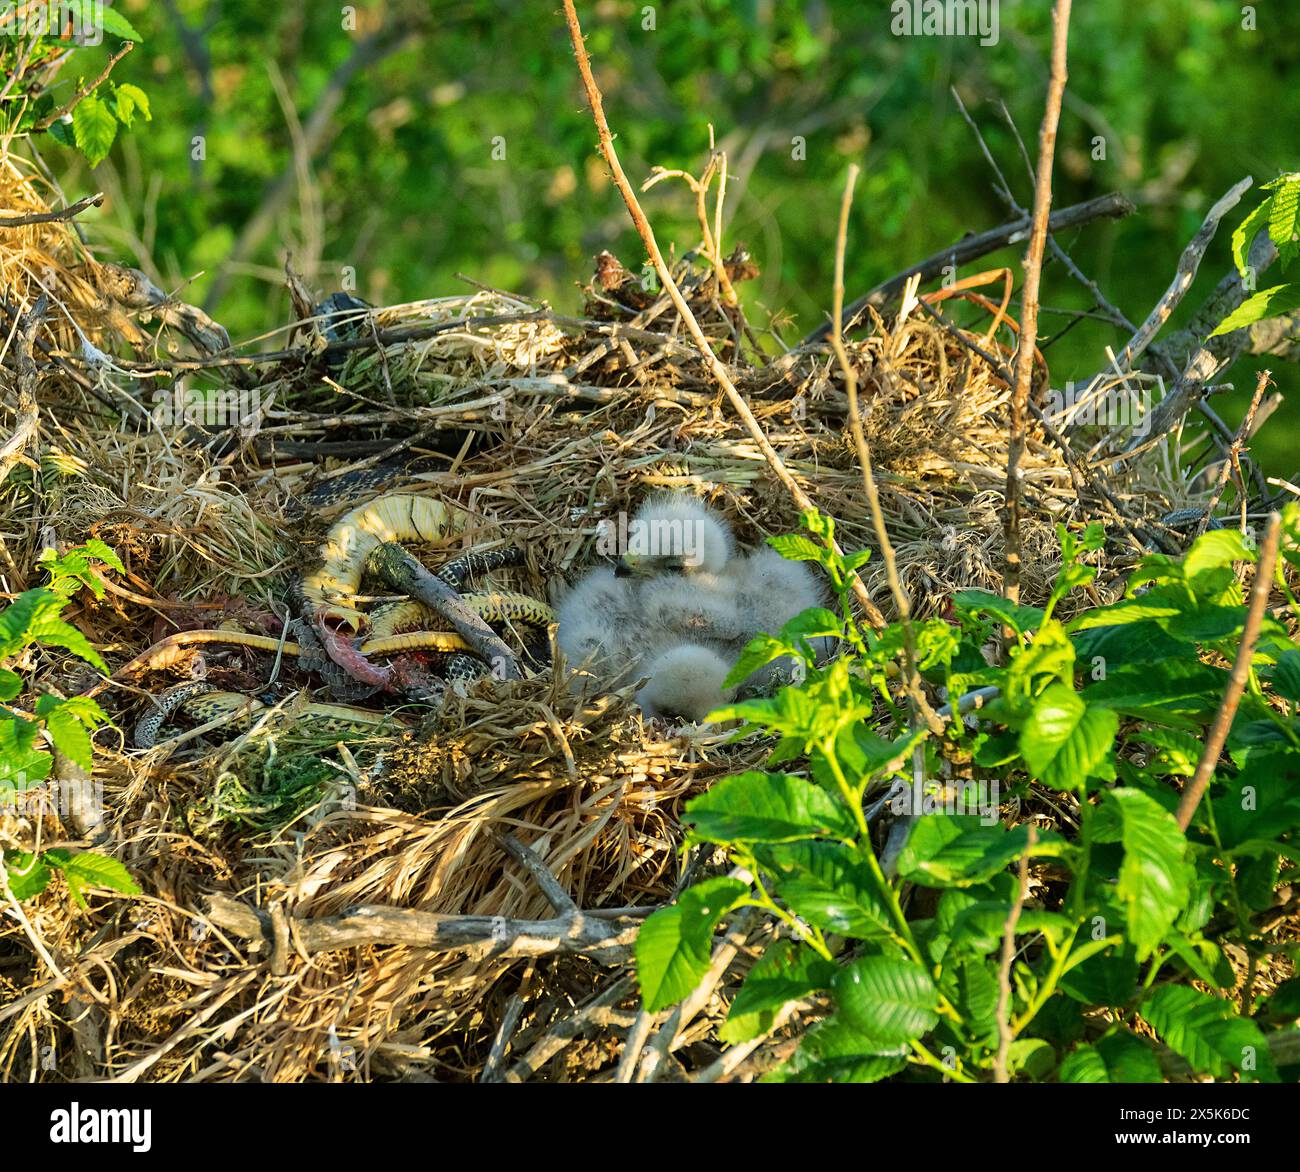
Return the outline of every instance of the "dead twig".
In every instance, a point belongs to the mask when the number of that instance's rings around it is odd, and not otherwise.
[[[73,218],[93,206],[100,206],[105,198],[103,191],[93,195],[85,197],[60,210],[16,216],[0,217],[0,228],[13,228],[31,225],[64,221]]]
[[[1222,462],[1211,498],[1205,506],[1204,515],[1197,527],[1196,535],[1200,536],[1207,530],[1214,510],[1220,502],[1231,471],[1235,469],[1240,476],[1240,456],[1248,438],[1253,434],[1255,417],[1265,390],[1272,383],[1270,370],[1263,370],[1259,374],[1251,402],[1244,418],[1229,447],[1227,458]],[[1243,482],[1241,489],[1244,500],[1245,486]]]
[[[30,310],[19,318],[14,340],[14,359],[17,375],[17,394],[16,423],[13,431],[0,447],[0,485],[4,481],[38,431],[39,413],[36,396],[37,370],[33,356],[35,336],[48,304],[47,295],[43,293]]]
[[[1004,927],[998,977],[999,994],[996,1013],[999,1037],[999,1043],[994,1062],[994,1082],[1005,1083],[1010,1081],[1007,1066],[1010,1047],[1013,1040],[1013,1031],[1010,1020],[1011,983],[1010,976],[1015,954],[1016,929],[1028,892],[1028,867],[1030,854],[1036,842],[1036,829],[1031,823],[1027,831],[1026,847],[1019,861],[1017,897],[1010,909]]]
[[[436,952],[483,949],[492,956],[513,958],[562,954],[584,955],[606,966],[625,963],[630,957],[640,920],[598,918],[579,912],[547,920],[521,920],[491,915],[444,915],[408,908],[377,905],[354,906],[340,915],[290,920],[292,934],[299,947],[307,955],[378,945],[395,945]],[[275,945],[270,914],[218,893],[209,897],[207,915],[214,925],[236,937],[260,941],[270,949]]]
[[[1251,663],[1272,587],[1280,539],[1281,515],[1275,511],[1270,516],[1264,539],[1259,548],[1255,577],[1245,623],[1224,696],[1206,738],[1205,746],[1192,778],[1183,791],[1175,816],[1180,827],[1186,831],[1214,772],[1251,671]]]
[[[602,154],[664,288],[714,377],[777,478],[785,487],[801,511],[814,510],[816,506],[786,467],[716,354],[677,285],[659,247],[652,228],[622,167],[614,147],[612,134],[604,113],[602,96],[593,74],[573,0],[564,0],[564,12],[579,71],[597,131]],[[870,624],[878,630],[886,626],[884,617],[871,599],[860,578],[856,575],[853,582],[855,593]]]
[[[1031,385],[1036,337],[1042,264],[1049,227],[1052,170],[1056,134],[1067,75],[1066,54],[1071,0],[1057,0],[1053,13],[1053,31],[1051,67],[1046,106],[1040,134],[1040,148],[1033,209],[1033,225],[1024,264],[1026,276],[1024,287],[1020,337],[1016,353],[1015,381],[1011,404],[1011,423],[1007,471],[1005,517],[1005,577],[1003,594],[1012,603],[1019,601],[1021,558],[1020,508],[1020,462],[1025,446],[1026,417]]]
[[[944,727],[925,698],[917,666],[910,600],[901,583],[894,550],[888,534],[873,473],[870,449],[866,439],[859,407],[857,375],[844,346],[841,325],[843,320],[844,270],[849,216],[859,168],[854,164],[849,167],[840,209],[835,257],[831,345],[843,374],[849,409],[849,422],[857,452],[874,531],[886,571],[886,576],[898,619],[904,628],[904,685],[915,718],[921,717],[934,735],[942,736]]]
[[[923,285],[941,275],[947,267],[954,268],[1025,239],[1032,226],[1031,217],[1024,216],[985,232],[964,237],[952,245],[876,286],[847,307],[842,315],[844,324],[850,323],[870,305],[879,309],[899,294],[909,279],[919,274]],[[1050,232],[1061,232],[1103,218],[1120,219],[1132,214],[1136,209],[1134,204],[1118,192],[1109,194],[1061,209],[1052,215],[1049,222]],[[832,330],[832,323],[828,321],[821,324],[804,338],[800,347],[826,342]]]

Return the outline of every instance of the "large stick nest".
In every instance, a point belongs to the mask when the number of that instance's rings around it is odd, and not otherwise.
[[[207,896],[224,895],[296,925],[361,905],[539,921],[555,915],[541,888],[502,846],[502,832],[530,846],[581,909],[652,908],[671,898],[682,877],[680,805],[716,777],[762,763],[771,742],[713,729],[667,730],[644,723],[626,692],[575,697],[549,667],[515,683],[481,684],[417,726],[348,743],[296,721],[292,704],[233,741],[200,738],[133,754],[113,727],[97,735],[96,780],[104,784],[108,818],[99,848],[121,858],[144,890],[141,898],[95,897],[80,911],[56,885],[24,906],[29,925],[0,918],[0,1078],[267,1079],[475,1078],[507,1009],[517,1021],[519,1054],[619,974],[582,955],[510,956],[491,940],[456,952],[380,943],[306,954],[292,928],[282,949],[225,932],[207,917]],[[499,582],[552,599],[594,560],[596,527],[655,488],[676,487],[706,496],[750,543],[798,527],[793,505],[723,401],[669,306],[604,257],[581,320],[494,290],[375,310],[328,338],[309,320],[279,332],[280,359],[217,365],[192,344],[212,333],[176,306],[122,293],[122,272],[100,265],[66,222],[0,230],[0,282],[10,329],[3,368],[7,412],[17,410],[13,326],[45,289],[52,303],[37,333],[39,445],[0,488],[6,586],[12,593],[40,584],[39,549],[102,537],[122,555],[129,573],[100,603],[83,594],[66,613],[116,666],[175,628],[264,621],[333,511],[295,508],[313,487],[359,465],[393,468],[392,486],[413,485],[470,511],[474,545],[522,544],[528,559]],[[867,435],[904,584],[919,615],[939,614],[956,588],[999,588],[1008,386],[962,339],[1006,353],[1012,339],[965,334],[917,313],[869,324],[849,352],[861,375]],[[853,549],[874,544],[837,364],[822,346],[759,361],[738,311],[720,301],[712,269],[679,264],[692,306],[783,460]],[[1024,602],[1042,602],[1060,561],[1054,527],[1106,515],[1043,433],[1031,429],[1024,467]],[[1136,521],[1187,503],[1189,493],[1175,457],[1164,447],[1107,475],[1110,494]],[[57,815],[19,807],[0,814],[0,845],[23,849],[79,839]],[[240,426],[199,429],[159,408],[200,394],[234,402]],[[266,685],[271,659],[210,651],[209,676],[249,691]],[[10,213],[45,210],[40,190],[10,156],[0,168],[0,206]],[[34,689],[79,690],[89,677],[42,652],[22,665]],[[1108,598],[1140,551],[1114,530],[1096,589]],[[543,1068],[549,1078],[604,1069],[612,1056],[598,1041]],[[147,711],[138,687],[118,686],[104,700],[121,729]],[[866,584],[885,612],[892,607],[874,561]],[[311,301],[294,282],[295,306],[307,318]],[[618,998],[597,1027],[624,1020]],[[58,968],[52,973],[32,945],[36,936]],[[185,675],[144,678],[150,692]],[[308,684],[283,664],[282,685]]]

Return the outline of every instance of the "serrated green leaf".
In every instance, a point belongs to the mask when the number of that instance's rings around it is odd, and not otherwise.
[[[1300,651],[1292,649],[1285,652],[1280,656],[1271,673],[1271,682],[1276,693],[1293,702],[1300,702]]]
[[[17,697],[22,690],[23,684],[21,676],[9,669],[0,668],[0,701],[10,701]]]
[[[788,1002],[799,1000],[819,990],[829,989],[837,967],[806,946],[787,940],[779,940],[768,949],[746,976],[744,983],[730,1006],[727,1018],[719,1030],[720,1040],[734,1045],[760,1036],[770,1029],[778,1013]]]
[[[991,614],[1022,635],[1038,628],[1042,621],[1044,613],[1041,608],[1014,604],[999,595],[976,589],[968,589],[955,592],[952,599],[955,607],[976,614]]]
[[[767,538],[767,544],[787,560],[825,562],[826,550],[809,539],[800,535],[780,535]]]
[[[1062,990],[1075,1000],[1090,1006],[1124,1006],[1136,991],[1140,970],[1133,949],[1127,948],[1120,952],[1110,949],[1091,955],[1069,968],[1061,977],[1060,984]]]
[[[1104,1037],[1092,1046],[1081,1045],[1062,1061],[1058,1077],[1061,1082],[1124,1083],[1158,1083],[1166,1080],[1154,1052],[1145,1041],[1127,1032],[1118,1032]]]
[[[93,95],[84,98],[73,111],[73,131],[76,144],[92,167],[98,165],[109,153],[116,135],[118,122],[104,101]]]
[[[840,843],[822,842],[798,842],[771,847],[762,852],[760,860],[777,878],[778,894],[790,909],[809,923],[834,934],[861,939],[888,937],[892,931],[889,911],[874,888],[871,871],[855,848]]]
[[[797,1052],[782,1068],[765,1077],[764,1081],[799,1083],[871,1083],[890,1076],[906,1067],[908,1050],[906,1046],[882,1047],[876,1040],[863,1036],[839,1015],[817,1023],[804,1037]]]
[[[1234,263],[1237,270],[1244,281],[1249,279],[1248,266],[1249,247],[1258,233],[1267,223],[1270,217],[1273,200],[1271,196],[1252,211],[1232,233],[1231,244]]]
[[[48,852],[46,861],[63,873],[75,900],[79,906],[84,906],[83,892],[91,888],[105,888],[129,895],[140,894],[140,888],[122,863],[117,860],[95,852],[82,852],[71,854],[64,852]]]
[[[1048,786],[1063,791],[1081,792],[1090,778],[1113,778],[1112,751],[1118,729],[1118,716],[1108,708],[1088,703],[1069,686],[1058,683],[1050,686],[1039,696],[1031,716],[1021,732],[1019,742],[1022,756],[1030,771]]]
[[[1300,251],[1300,179],[1292,176],[1277,188],[1270,202],[1269,223],[1269,236],[1278,249],[1281,264],[1284,270]]]
[[[724,681],[724,687],[736,687],[754,673],[776,660],[789,655],[799,655],[798,649],[791,646],[781,639],[766,633],[759,633],[752,638],[742,651],[736,663]]]
[[[1151,992],[1141,1005],[1141,1014],[1167,1045],[1187,1060],[1196,1072],[1222,1078],[1234,1071],[1261,1081],[1277,1081],[1277,1074],[1264,1036],[1253,1020],[1238,1016],[1232,1003],[1184,985],[1164,985]]]
[[[913,961],[869,955],[856,960],[839,970],[833,982],[833,989],[840,1014],[852,1029],[883,1046],[905,1044],[921,1037],[938,1022],[936,1011],[938,992],[928,972]]]
[[[21,717],[0,715],[0,796],[6,789],[20,792],[46,779],[52,767],[52,758],[48,753],[37,751],[34,747],[40,730],[38,725]]]
[[[1233,567],[1236,562],[1254,562],[1257,554],[1246,543],[1241,533],[1234,529],[1221,529],[1207,532],[1196,539],[1185,555],[1181,566],[1188,580],[1196,579],[1209,570]]]
[[[1116,828],[1124,851],[1116,890],[1125,907],[1128,938],[1135,947],[1139,963],[1155,951],[1187,902],[1195,872],[1186,861],[1187,842],[1173,815],[1148,795],[1133,788],[1121,787],[1108,791],[1089,824],[1096,841],[1115,841],[1111,836]]]
[[[143,40],[127,18],[117,8],[99,7],[95,10],[101,15],[104,31],[122,40],[129,40],[140,44]]]
[[[132,125],[137,110],[147,121],[151,121],[151,116],[148,96],[138,87],[127,82],[116,86],[114,94],[117,119],[129,127]]]
[[[43,860],[29,852],[4,852],[3,859],[9,888],[15,899],[22,901],[32,898],[45,890],[52,877],[52,873]]]
[[[1000,825],[983,826],[975,816],[935,814],[923,816],[916,820],[900,853],[897,864],[899,876],[929,886],[968,886],[986,881],[1015,861],[1028,849],[1028,827],[1023,825],[1010,830]],[[1059,857],[1066,849],[1064,842],[1057,834],[1039,834],[1031,852],[1033,857]]]
[[[82,720],[62,706],[45,715],[46,727],[56,750],[84,770],[90,770],[93,766],[93,749],[90,735]]]
[[[857,831],[849,811],[835,798],[810,782],[786,774],[749,771],[720,780],[710,790],[687,803],[683,820],[690,826],[695,837],[717,843],[750,842],[779,843],[819,837],[853,838]]]
[[[1280,285],[1259,292],[1245,300],[1210,333],[1211,338],[1240,329],[1260,321],[1286,314],[1300,307],[1300,285]]]
[[[647,919],[637,935],[635,950],[638,980],[644,1005],[650,1012],[656,1012],[685,998],[697,987],[708,969],[713,931],[719,923],[749,891],[747,885],[735,879],[721,877],[708,880],[687,889],[673,905],[658,910]]]

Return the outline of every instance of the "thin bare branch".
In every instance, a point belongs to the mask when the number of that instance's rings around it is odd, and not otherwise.
[[[813,510],[817,507],[786,467],[716,354],[677,285],[659,247],[652,228],[622,167],[613,144],[613,138],[604,112],[602,95],[594,77],[573,0],[564,0],[564,12],[579,71],[598,135],[601,152],[658,275],[659,279],[714,377],[777,478],[785,487],[801,511]],[[854,591],[869,623],[878,630],[886,626],[883,616],[872,600],[859,576],[854,575]]]
[[[1214,772],[1251,671],[1251,663],[1272,587],[1280,540],[1281,516],[1275,511],[1270,516],[1264,539],[1260,546],[1250,602],[1240,642],[1231,671],[1227,688],[1210,729],[1194,775],[1183,791],[1176,813],[1179,826],[1186,831]]]
[[[1058,0],[1054,9],[1051,67],[1046,106],[1040,134],[1040,147],[1033,210],[1033,226],[1024,264],[1026,276],[1012,402],[1005,505],[1005,566],[1004,595],[1013,603],[1019,600],[1021,559],[1020,512],[1020,462],[1025,446],[1026,418],[1030,394],[1036,339],[1042,264],[1049,227],[1052,170],[1056,135],[1067,75],[1066,56],[1071,0]]]

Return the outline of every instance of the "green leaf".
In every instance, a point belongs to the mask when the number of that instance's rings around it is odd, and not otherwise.
[[[638,934],[635,947],[638,979],[647,1011],[656,1012],[685,998],[698,986],[708,969],[713,932],[717,925],[748,893],[748,886],[738,880],[721,877],[704,881],[684,891],[675,904],[657,911],[648,918]]]
[[[857,1032],[884,1045],[909,1043],[925,1034],[939,1021],[936,1009],[938,992],[930,976],[924,968],[912,961],[868,955],[840,969],[833,983],[836,1002],[844,1019]]]
[[[980,960],[964,960],[955,967],[956,987],[955,1005],[961,1015],[963,1023],[977,1042],[987,1042],[996,1036],[998,1031],[997,1006],[999,992],[996,979],[988,964]]]
[[[830,988],[837,967],[806,946],[781,939],[769,948],[750,971],[730,1007],[727,1018],[718,1033],[721,1040],[730,1044],[738,1044],[760,1036],[769,1030],[782,1007],[789,1002],[801,999],[819,990]]]
[[[22,901],[32,898],[44,891],[52,877],[52,872],[46,865],[43,857],[39,857],[27,852],[5,852],[3,858],[9,888],[16,900]]]
[[[825,562],[826,553],[824,549],[809,539],[800,535],[780,535],[767,538],[767,544],[788,560]]]
[[[1207,715],[1216,710],[1228,681],[1228,672],[1195,659],[1179,658],[1156,663],[1125,665],[1108,672],[1105,678],[1088,685],[1082,694],[1088,704],[1157,720],[1164,714]]]
[[[1204,747],[1199,740],[1186,732],[1150,725],[1136,730],[1131,735],[1133,740],[1154,747],[1156,751],[1152,758],[1150,767],[1162,773],[1191,777],[1194,773]]]
[[[1082,1083],[1158,1083],[1166,1081],[1160,1065],[1149,1045],[1140,1038],[1125,1032],[1118,1032],[1102,1038],[1094,1045],[1081,1045],[1062,1061],[1058,1077],[1061,1082]]]
[[[889,911],[875,890],[870,869],[855,849],[842,843],[822,842],[797,842],[762,850],[760,861],[776,875],[779,895],[791,910],[816,927],[838,935],[862,939],[888,937],[892,931]]]
[[[1271,679],[1274,691],[1286,699],[1295,702],[1300,702],[1300,650],[1291,649],[1281,655],[1273,669]]]
[[[1293,176],[1276,190],[1270,202],[1269,235],[1278,249],[1281,264],[1284,270],[1300,251],[1300,180]]]
[[[734,687],[746,680],[749,676],[776,660],[788,655],[797,654],[797,650],[781,639],[766,633],[759,633],[752,638],[742,651],[735,665],[728,674],[724,682],[725,687]]]
[[[783,773],[748,772],[722,779],[708,791],[687,803],[683,820],[692,827],[694,836],[708,841],[726,844],[737,842],[783,842],[820,837],[853,838],[857,829],[848,810],[830,794],[809,782]]]
[[[51,851],[45,856],[48,863],[62,871],[74,900],[81,907],[85,906],[83,892],[91,888],[104,888],[130,895],[140,895],[140,889],[125,867],[118,860],[93,852],[83,852],[72,854],[60,851]]]
[[[100,561],[115,571],[121,573],[125,573],[125,566],[112,547],[100,539],[90,538],[74,551],[96,559]],[[136,87],[122,87],[134,89]]]
[[[986,881],[1015,861],[1028,849],[1028,827],[1024,825],[1008,830],[1000,825],[982,826],[974,816],[936,814],[919,817],[913,826],[898,858],[898,876],[932,887],[958,886],[963,887]],[[1039,834],[1031,853],[1036,857],[1056,857],[1064,853],[1065,844],[1057,834]]]
[[[40,731],[39,725],[24,718],[11,715],[7,718],[0,714],[0,796],[7,790],[22,791],[42,781],[48,776],[53,764],[50,754],[34,749]]]
[[[1187,842],[1173,815],[1148,795],[1133,788],[1121,787],[1106,792],[1105,799],[1088,823],[1094,842],[1121,841],[1124,851],[1116,891],[1125,907],[1129,938],[1135,947],[1139,963],[1155,951],[1187,902],[1194,877],[1193,868],[1186,862]]]
[[[104,101],[92,95],[83,99],[73,111],[73,130],[76,144],[93,168],[109,154],[117,132],[117,120]]]
[[[81,632],[74,627],[60,619],[51,616],[43,618],[33,623],[29,632],[32,639],[48,645],[62,647],[98,668],[107,675],[108,669],[106,663]]]
[[[1045,1040],[1038,1038],[1020,1038],[1012,1043],[1008,1051],[1008,1072],[1012,1075],[1024,1073],[1033,1081],[1041,1081],[1047,1077],[1056,1065],[1056,1054],[1054,1048]]]
[[[139,43],[143,40],[126,17],[116,8],[101,7],[100,11],[102,18],[104,31],[122,40],[128,40]]]
[[[1244,301],[1209,334],[1211,338],[1251,325],[1259,321],[1283,315],[1300,307],[1300,285],[1279,285],[1257,293]]]
[[[1032,773],[1050,787],[1065,791],[1083,791],[1088,778],[1113,778],[1112,750],[1118,729],[1118,716],[1108,708],[1089,704],[1068,686],[1057,683],[1044,690],[1020,735],[1021,754]]]
[[[801,1083],[869,1083],[878,1081],[906,1068],[908,1050],[903,1045],[885,1049],[874,1039],[860,1034],[840,1015],[818,1022],[804,1037],[796,1054],[780,1069],[763,1081]]]
[[[1300,1021],[1300,977],[1293,977],[1278,986],[1268,998],[1266,1005],[1266,1012],[1271,1019],[1292,1022]]]
[[[955,592],[952,597],[955,607],[976,614],[991,614],[1022,635],[1038,628],[1042,621],[1044,612],[1040,608],[1014,604],[999,595],[976,589],[967,589]]]
[[[843,621],[831,611],[825,608],[818,607],[806,610],[795,616],[782,627],[780,634],[782,639],[789,644],[797,646],[800,639],[809,639],[830,637],[838,639],[842,635]]]
[[[10,701],[17,697],[22,690],[23,684],[22,678],[16,673],[6,668],[0,668],[0,701]]]
[[[46,717],[46,726],[55,748],[74,763],[83,769],[91,769],[93,765],[93,749],[90,736],[84,725],[71,714],[63,710],[56,710]]]
[[[1255,1021],[1237,1015],[1234,1006],[1227,1000],[1216,998],[1185,985],[1164,985],[1154,990],[1142,1003],[1141,1014],[1167,1045],[1187,1060],[1196,1072],[1222,1078],[1234,1071],[1269,1082],[1277,1081],[1277,1074],[1264,1036]]]
[[[1256,236],[1269,220],[1273,201],[1271,196],[1252,211],[1232,233],[1231,244],[1234,263],[1243,280],[1248,280],[1250,276],[1248,272],[1248,256],[1250,246]]]
[[[1116,1007],[1126,1005],[1136,990],[1140,970],[1132,947],[1118,953],[1108,950],[1093,954],[1067,970],[1061,977],[1060,987],[1072,998],[1086,1005]]]
[[[1234,529],[1221,529],[1207,532],[1196,539],[1183,558],[1182,567],[1187,579],[1192,580],[1213,569],[1231,568],[1237,562],[1253,562],[1257,555],[1246,543],[1241,533]]]
[[[151,121],[151,116],[148,96],[138,87],[127,82],[117,86],[114,93],[117,119],[129,127],[133,124],[134,117],[137,110],[147,121]]]

